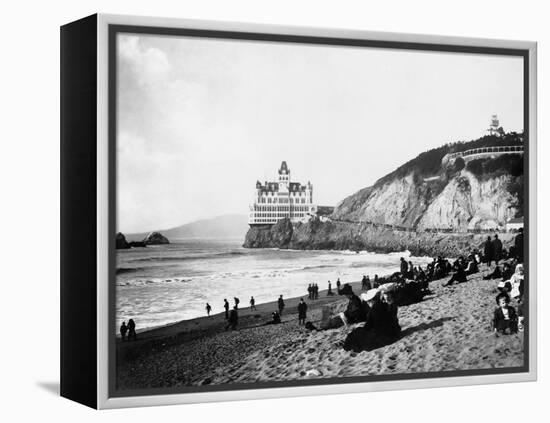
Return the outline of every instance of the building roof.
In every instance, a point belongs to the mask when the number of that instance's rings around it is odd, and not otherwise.
[[[286,161],[282,161],[281,166],[279,170],[279,174],[289,174],[290,172],[290,170],[287,165]]]

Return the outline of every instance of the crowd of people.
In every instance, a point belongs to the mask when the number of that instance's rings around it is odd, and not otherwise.
[[[308,304],[301,298],[297,306],[298,325],[311,330],[328,330],[354,324],[363,323],[348,334],[343,343],[343,348],[347,350],[358,351],[375,349],[393,342],[399,338],[401,331],[398,318],[398,307],[420,301],[426,295],[430,293],[429,284],[433,280],[446,279],[442,286],[447,287],[466,282],[469,275],[480,273],[480,266],[483,262],[489,271],[483,276],[484,280],[498,280],[496,287],[498,294],[495,299],[497,306],[494,310],[491,327],[497,336],[514,333],[524,330],[524,302],[525,280],[523,262],[523,231],[519,231],[513,244],[507,251],[496,233],[491,239],[490,235],[479,249],[474,249],[466,256],[461,256],[452,261],[442,256],[435,257],[424,268],[400,257],[400,270],[389,276],[379,277],[376,273],[371,281],[370,275],[363,275],[361,282],[361,294],[357,295],[349,283],[342,284],[339,277],[336,282],[336,295],[332,290],[332,282],[328,281],[327,296],[340,295],[347,297],[348,301],[344,311],[331,316],[329,308],[323,308],[321,321],[317,327],[311,322],[307,322]],[[240,299],[234,296],[234,304],[232,308],[228,300],[224,299],[226,330],[238,328]],[[119,329],[122,341],[137,340],[135,320],[130,319],[127,325],[124,321]],[[271,320],[263,325],[280,324],[285,308],[284,295],[280,295],[276,302],[278,309],[272,312]],[[319,287],[315,282],[307,286],[308,300],[313,301],[319,299]],[[252,295],[249,302],[251,311],[257,310],[255,300]],[[210,304],[206,303],[206,312],[209,317],[213,308]]]

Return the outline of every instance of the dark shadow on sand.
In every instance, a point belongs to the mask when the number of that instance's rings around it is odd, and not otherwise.
[[[37,382],[36,385],[46,391],[57,396],[61,395],[60,394],[60,383],[58,382]]]
[[[452,317],[444,317],[429,323],[422,323],[416,326],[410,327],[404,330],[402,330],[400,338],[403,338],[416,332],[426,330],[437,327],[442,326],[444,322],[455,319]]]

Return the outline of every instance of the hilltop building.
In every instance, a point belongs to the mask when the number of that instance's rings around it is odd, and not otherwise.
[[[310,181],[304,185],[300,183],[291,181],[291,172],[287,165],[286,161],[283,161],[278,171],[278,181],[274,182],[263,182],[257,181],[254,196],[254,202],[250,205],[249,222],[250,225],[259,225],[274,224],[278,221],[284,218],[288,218],[293,222],[304,222],[308,220],[317,213],[317,207],[313,201],[313,187]]]

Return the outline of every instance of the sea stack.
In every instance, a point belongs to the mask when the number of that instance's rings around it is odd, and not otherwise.
[[[144,238],[143,243],[146,245],[155,245],[168,244],[170,243],[168,239],[164,236],[158,232],[151,232]]]
[[[127,241],[124,235],[120,232],[116,234],[116,249],[128,249],[130,248],[130,244]]]

